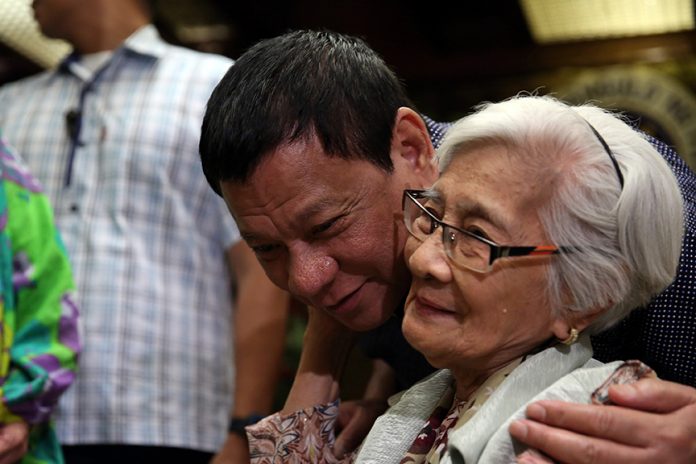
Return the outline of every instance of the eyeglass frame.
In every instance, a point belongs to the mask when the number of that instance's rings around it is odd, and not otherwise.
[[[487,273],[491,271],[494,262],[499,258],[529,256],[543,256],[570,253],[577,251],[577,247],[567,246],[542,245],[536,246],[510,246],[500,245],[488,239],[477,234],[446,223],[436,217],[421,204],[417,200],[425,197],[416,197],[423,194],[426,190],[405,189],[403,193],[402,202],[403,222],[409,234],[422,243],[424,240],[415,235],[411,230],[413,226],[408,224],[405,213],[407,199],[411,200],[423,212],[430,218],[432,232],[426,235],[431,235],[439,226],[442,230],[442,241],[443,247],[448,258],[455,264],[478,273]],[[490,250],[488,266],[485,270],[477,269],[458,262],[453,258],[450,249],[446,244],[445,237],[445,231],[447,227],[467,236],[471,237],[489,246]]]

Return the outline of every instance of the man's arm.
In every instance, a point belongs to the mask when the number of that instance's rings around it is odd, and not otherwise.
[[[308,308],[308,321],[304,336],[302,353],[295,377],[281,414],[288,414],[320,404],[328,403],[337,399],[339,392],[339,382],[354,342],[354,333],[327,314],[314,308]]]
[[[308,308],[308,321],[303,340],[303,349],[294,381],[283,409],[279,412],[246,429],[249,438],[250,454],[253,462],[272,462],[279,456],[284,456],[284,462],[305,462],[310,456],[314,456],[311,462],[349,462],[352,456],[336,456],[333,449],[335,422],[338,413],[336,400],[339,392],[339,381],[353,344],[353,334],[329,315],[320,310]]]
[[[268,415],[271,411],[276,386],[279,379],[291,296],[271,283],[253,253],[245,243],[241,242],[230,248],[228,255],[231,269],[236,281],[237,290],[234,314],[234,339],[235,387],[232,417],[243,418],[255,415]],[[212,462],[217,464],[245,463],[249,461],[247,440],[243,433],[229,433],[225,445]]]
[[[362,400],[342,404],[336,411],[336,402],[339,392],[339,382],[343,374],[347,358],[353,347],[355,334],[323,311],[309,308],[309,317],[304,337],[302,354],[293,384],[283,409],[278,413],[247,429],[247,433],[250,437],[253,458],[260,460],[286,453],[286,460],[304,459],[308,449],[323,463],[326,458],[332,462],[341,462],[350,460],[354,450],[372,426],[374,421],[386,408],[386,399],[395,389],[395,378],[392,369],[382,361],[375,361],[372,374]],[[334,442],[334,434],[341,425],[342,430]],[[346,404],[351,404],[349,408],[341,410]]]
[[[338,457],[354,451],[362,442],[378,417],[386,411],[388,398],[396,392],[396,382],[394,370],[384,361],[375,358],[371,375],[366,386],[362,400],[343,402],[339,409],[338,425],[341,429],[337,437],[333,450]]]
[[[340,391],[340,382],[348,356],[353,347],[355,334],[321,310],[310,309],[308,324],[304,339],[302,355],[292,388],[281,414],[287,415],[319,405],[327,404],[337,399]],[[382,360],[377,359],[372,362],[373,369],[366,385],[362,399],[340,403],[336,424],[337,434],[332,453],[337,458],[349,455],[358,447],[372,427],[375,420],[387,409],[387,399],[395,392],[396,383],[393,369]]]
[[[514,422],[510,428],[511,436],[559,461],[570,464],[590,463],[597,464],[624,462],[629,463],[666,463],[675,464],[696,462],[696,389],[675,383],[653,379],[645,379],[631,385],[618,385],[610,387],[609,397],[616,406],[583,405],[552,401],[543,401],[529,405],[527,409],[528,419]],[[527,456],[518,462],[530,463],[550,462]]]

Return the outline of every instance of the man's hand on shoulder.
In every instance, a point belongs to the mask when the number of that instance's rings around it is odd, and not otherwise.
[[[610,399],[616,406],[579,404],[554,401],[542,401],[529,405],[527,409],[527,419],[513,422],[510,427],[510,432],[513,437],[533,448],[541,451],[553,459],[570,464],[590,463],[597,464],[624,462],[633,464],[648,463],[666,463],[675,464],[696,462],[696,389],[675,383],[654,379],[644,379],[630,385],[616,385],[609,388]],[[530,455],[520,456],[520,463],[548,462]]]

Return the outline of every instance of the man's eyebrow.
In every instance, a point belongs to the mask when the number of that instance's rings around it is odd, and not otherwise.
[[[296,215],[296,220],[298,223],[307,225],[310,222],[318,215],[339,205],[340,203],[334,200],[323,198],[314,202],[303,209]],[[246,242],[263,241],[266,239],[256,233],[241,231],[240,229],[240,235]]]
[[[316,201],[304,208],[298,213],[297,217],[300,221],[304,223],[309,221],[316,215],[324,212],[328,209],[335,207],[337,203],[335,200],[331,200],[323,198],[317,201]]]

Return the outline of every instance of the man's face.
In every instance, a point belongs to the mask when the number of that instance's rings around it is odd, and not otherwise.
[[[32,4],[34,15],[43,34],[52,38],[65,39],[72,24],[71,18],[74,18],[79,9],[85,7],[84,3],[78,0],[34,0]]]
[[[240,229],[241,234],[255,252],[271,281],[308,305],[327,311],[345,325],[355,330],[370,330],[384,323],[402,301],[408,290],[410,278],[402,256],[406,235],[400,215],[403,188],[430,185],[433,176],[408,169],[408,162],[392,154],[396,169],[390,174],[366,161],[327,157],[316,138],[281,146],[272,152],[245,183],[227,181],[221,183],[223,196]]]

